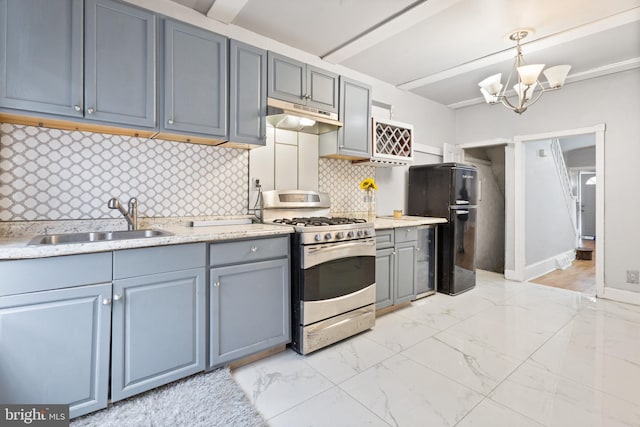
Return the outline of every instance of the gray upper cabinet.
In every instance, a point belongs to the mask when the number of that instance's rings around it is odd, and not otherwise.
[[[83,0],[0,0],[0,81],[0,107],[69,116],[83,117]]]
[[[339,75],[309,65],[307,65],[307,105],[326,111],[338,112],[338,100],[339,98],[338,89]]]
[[[371,104],[372,100],[371,87],[362,83],[340,76],[340,98],[339,119],[344,125],[336,131],[329,132],[319,135],[319,156],[324,157],[330,157],[354,160],[369,159],[372,153],[371,124]]]
[[[163,44],[163,102],[162,119],[160,124],[161,130],[194,133],[226,139],[227,135],[227,39],[220,35],[169,19],[164,19]]]
[[[371,157],[371,133],[371,87],[347,78],[340,77],[341,87],[339,120],[343,122],[343,126],[338,132],[338,148],[339,154],[348,156],[361,157]]]
[[[268,96],[274,98],[314,107],[325,111],[338,112],[338,85],[339,75],[312,66],[269,51],[268,56]]]
[[[261,145],[266,145],[266,118],[267,76],[267,51],[234,40],[230,40],[229,45],[229,121],[230,125],[229,134],[229,141],[246,144]]]
[[[85,117],[94,120],[134,126],[149,127],[156,127],[156,80],[155,76],[156,62],[156,14],[115,0],[86,0],[85,21]]]

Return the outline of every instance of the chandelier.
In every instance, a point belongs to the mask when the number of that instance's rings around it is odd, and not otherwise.
[[[486,102],[492,105],[500,102],[506,107],[520,114],[540,99],[541,95],[545,92],[558,89],[562,87],[571,67],[570,65],[560,65],[548,68],[543,71],[545,64],[536,64],[526,65],[524,61],[520,41],[526,37],[533,30],[529,29],[519,29],[509,35],[509,39],[516,42],[517,55],[505,85],[501,84],[502,73],[495,74],[483,80],[478,84]],[[514,94],[506,95],[512,80],[517,74],[517,83],[513,86]],[[541,73],[545,75],[548,84],[546,88],[537,80]]]

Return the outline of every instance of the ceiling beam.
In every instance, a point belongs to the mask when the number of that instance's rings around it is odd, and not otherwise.
[[[210,18],[215,19],[226,24],[230,24],[236,17],[247,3],[249,0],[215,0],[206,15]]]
[[[322,59],[331,63],[338,64],[355,55],[404,31],[456,4],[462,0],[422,0],[416,5],[412,6],[379,25],[375,26],[321,57]]]
[[[526,54],[546,49],[604,31],[611,29],[640,20],[640,6],[632,9],[565,31],[541,38],[531,42],[522,44],[526,47]],[[398,89],[410,90],[425,86],[463,74],[507,61],[513,58],[515,45],[505,50],[456,66],[446,70],[410,81],[396,86]]]

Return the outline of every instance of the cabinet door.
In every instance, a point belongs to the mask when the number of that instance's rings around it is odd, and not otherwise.
[[[339,118],[343,122],[343,126],[338,132],[338,150],[341,155],[367,158],[371,157],[371,87],[360,83],[340,76],[341,85],[340,90],[340,105]]]
[[[111,399],[116,401],[204,370],[205,358],[205,268],[199,268],[118,280],[113,281],[113,313]]]
[[[393,303],[395,277],[394,254],[394,248],[387,248],[385,249],[378,249],[376,252],[375,276],[376,280],[376,309],[378,310],[392,305]]]
[[[155,77],[156,49],[156,14],[115,0],[86,0],[85,21],[85,118],[135,126],[152,127],[156,126],[155,97],[156,90]]]
[[[72,116],[82,117],[83,83],[82,69],[83,23],[83,0],[0,0],[0,50],[4,53],[0,54],[0,107]]]
[[[0,402],[7,404],[37,403],[42,404],[70,404],[70,417],[78,416],[107,407],[109,371],[110,307],[108,303],[111,293],[111,283],[0,297]]]
[[[209,368],[279,345],[289,343],[291,339],[290,320],[290,283],[289,260],[286,258],[224,267],[212,268],[210,276],[210,335]]]
[[[164,75],[164,105],[161,125],[162,129],[203,134],[226,138],[227,134],[227,39],[217,34],[182,23],[167,19],[164,23]]]
[[[241,143],[260,145],[266,145],[266,118],[267,54],[264,50],[230,39],[229,48],[230,65],[229,86],[230,93],[229,106],[230,121],[229,141]]]
[[[339,75],[308,65],[307,66],[307,105],[318,108],[325,111],[338,112],[338,101]]]
[[[277,99],[298,103],[306,103],[306,94],[307,83],[306,64],[268,51],[268,96]]]
[[[415,295],[415,291],[414,287],[415,281],[415,269],[416,257],[415,255],[416,241],[400,243],[396,244],[395,253],[396,251],[396,280],[395,287],[394,304],[399,304],[414,299]]]

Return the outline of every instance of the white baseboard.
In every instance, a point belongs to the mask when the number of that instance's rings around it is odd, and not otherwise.
[[[506,279],[516,281],[520,281],[520,280],[516,274],[516,271],[514,270],[506,270],[505,268],[504,275]]]
[[[612,300],[619,302],[640,305],[640,292],[636,292],[620,289],[604,286],[604,293],[601,298]]]
[[[555,270],[559,268],[565,269],[570,265],[570,261],[575,258],[575,250],[572,249],[563,253],[559,254],[536,263],[525,267],[524,274],[524,281],[529,281]],[[568,259],[569,261],[569,265],[566,265]]]

